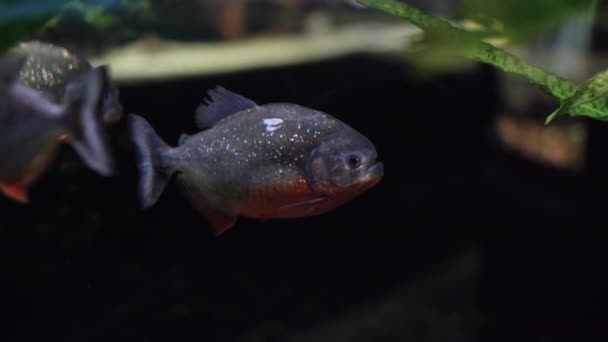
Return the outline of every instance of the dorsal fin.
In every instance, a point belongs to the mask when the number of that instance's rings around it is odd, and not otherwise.
[[[256,103],[249,99],[218,86],[208,92],[210,100],[206,100],[206,104],[200,104],[196,111],[195,117],[196,125],[201,129],[209,128],[222,119],[232,114],[248,109],[256,107]]]

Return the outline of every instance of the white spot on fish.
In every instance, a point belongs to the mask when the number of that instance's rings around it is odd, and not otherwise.
[[[283,122],[283,120],[279,118],[266,118],[268,119],[263,119],[263,123],[266,127],[266,132],[272,132],[276,130],[282,126]]]

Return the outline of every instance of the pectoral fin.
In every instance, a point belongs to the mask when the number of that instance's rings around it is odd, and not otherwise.
[[[285,205],[279,208],[280,216],[285,217],[300,217],[311,216],[315,214],[315,211],[319,204],[323,203],[326,199],[325,197],[321,197],[305,201]]]

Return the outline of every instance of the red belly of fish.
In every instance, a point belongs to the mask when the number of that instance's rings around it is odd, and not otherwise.
[[[298,217],[307,216],[307,206],[297,206],[300,204],[314,200],[319,197],[312,193],[305,180],[301,179],[282,184],[278,184],[262,188],[256,189],[252,194],[248,201],[240,208],[239,216],[264,219]]]
[[[28,170],[26,170],[18,179],[0,180],[0,191],[4,193],[8,197],[20,203],[28,203],[28,190],[30,186],[48,167],[53,160],[57,151],[57,147],[50,147],[48,150],[38,156],[31,164]]]

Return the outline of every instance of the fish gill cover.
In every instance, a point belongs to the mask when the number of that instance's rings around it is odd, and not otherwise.
[[[538,67],[526,63],[516,56],[490,43],[498,38],[512,42],[517,42],[548,31],[557,26],[567,18],[582,11],[589,11],[587,20],[591,21],[597,0],[532,0],[523,2],[516,0],[486,1],[474,0],[463,0],[461,8],[467,17],[476,21],[477,30],[466,30],[463,26],[439,17],[425,13],[405,3],[394,0],[357,0],[362,4],[408,20],[423,30],[428,47],[425,51],[425,60],[438,60],[428,56],[441,57],[439,63],[453,63],[456,58],[463,57],[492,65],[504,71],[524,78],[560,101],[561,106],[546,118],[546,125],[559,115],[584,116],[604,121],[608,119],[608,70],[602,71],[580,84],[574,82]]]

